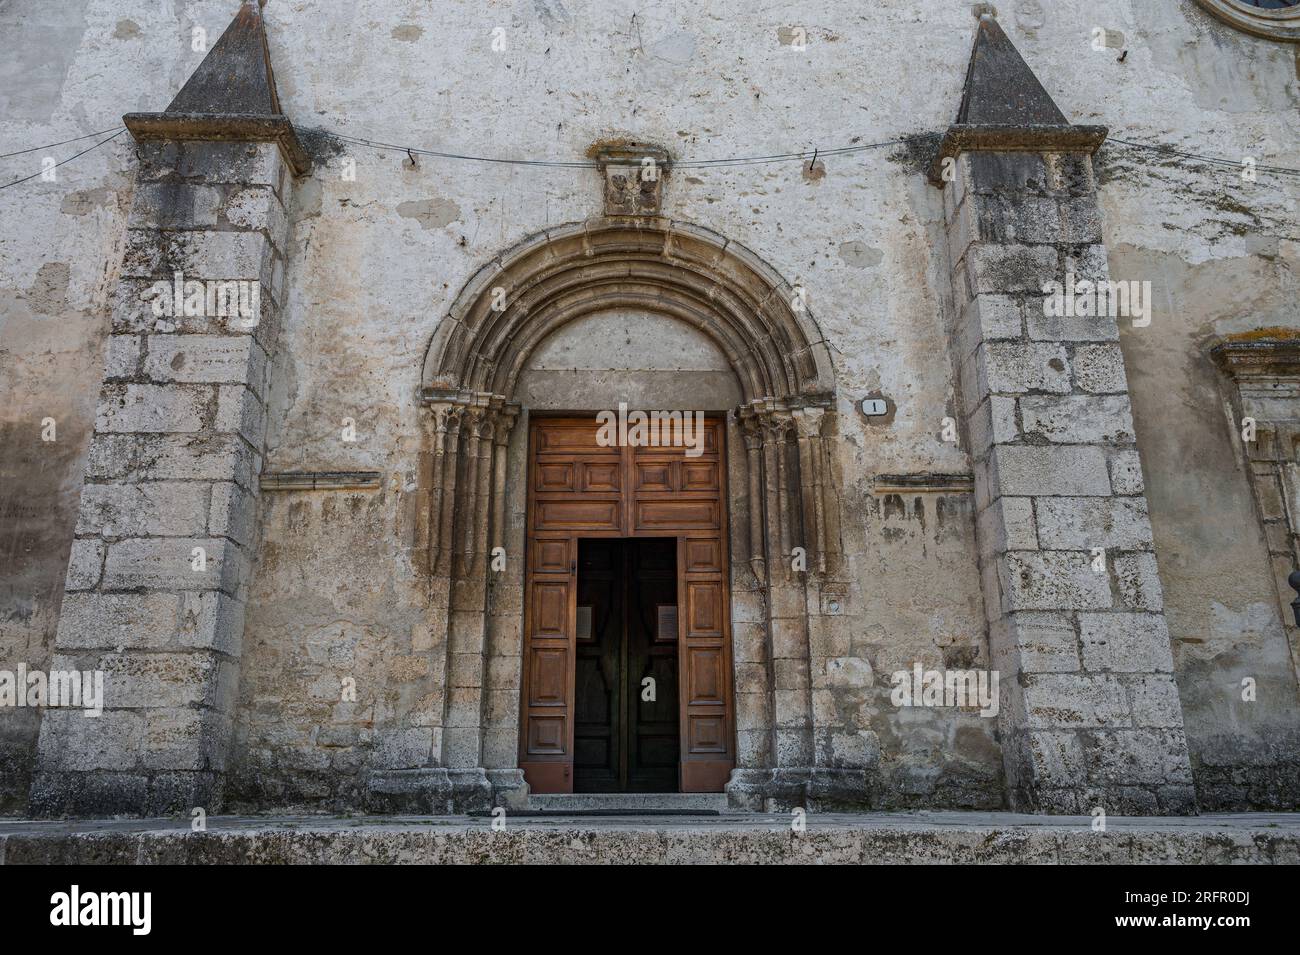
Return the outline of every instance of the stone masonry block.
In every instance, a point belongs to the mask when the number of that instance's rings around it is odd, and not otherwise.
[[[225,539],[148,538],[123,540],[110,545],[104,575],[104,587],[108,590],[129,590],[141,588],[171,591],[197,591],[218,590],[237,596],[240,588],[248,579],[248,560],[237,546]],[[203,548],[202,569],[194,569],[200,565],[194,553],[195,548]]]
[[[207,519],[207,532],[215,537],[228,537],[243,546],[250,547],[254,543],[256,511],[254,497],[234,482],[222,482],[212,486],[211,501]]]
[[[970,452],[973,460],[984,460],[990,445],[1011,443],[1019,439],[1020,433],[1016,412],[1016,398],[996,395],[989,395],[968,419],[968,432],[971,445]]]
[[[1157,612],[1163,610],[1163,596],[1161,583],[1157,571],[1155,554],[1147,553],[1118,555],[1112,562],[1121,598],[1125,605],[1133,609]]]
[[[1011,550],[1037,550],[1039,545],[1034,518],[1033,504],[1030,498],[999,497],[983,510],[978,517],[977,528],[981,554],[999,554]]]
[[[393,727],[377,734],[372,763],[375,768],[392,769],[416,768],[428,765],[432,756],[435,730],[431,727]]]
[[[996,656],[1018,657],[1021,673],[1076,672],[1080,669],[1077,634],[1069,615],[1065,613],[1023,611],[1005,615],[990,626],[990,642]],[[1003,673],[999,679],[1011,679],[1015,674]]]
[[[169,231],[212,227],[217,224],[219,211],[225,199],[224,189],[213,185],[175,181],[163,182],[139,182],[134,190],[129,222],[132,228],[149,228]]]
[[[1069,731],[1036,730],[1027,734],[1027,745],[1031,763],[1033,780],[1039,785],[1050,787],[1074,787],[1082,785],[1087,779],[1087,765],[1082,743],[1077,733]]]
[[[1069,444],[1130,443],[1135,439],[1129,397],[1125,395],[1086,396],[1082,395],[1043,396],[1036,395],[1020,398],[1019,405],[1025,436],[1046,438],[1050,442]]]
[[[977,242],[971,245],[965,256],[966,279],[973,294],[1040,294],[1044,284],[1056,275],[1059,263],[1057,247],[1053,246],[1006,245],[994,243]]]
[[[1109,260],[1108,250],[1104,244],[1103,243],[1072,244],[1062,257],[1063,278],[1068,286],[1071,275],[1076,285],[1081,282],[1105,283],[1110,281]]]
[[[1044,391],[1066,394],[1071,390],[1068,361],[1064,347],[1059,345],[1018,342],[994,342],[982,344],[966,362],[961,375],[964,399],[967,408],[976,408],[988,394],[1022,394],[1027,392]]]
[[[1087,198],[1095,204],[1097,185],[1091,155],[1083,152],[1046,154],[1042,158],[1047,174],[1047,184],[1056,193]]]
[[[1044,155],[1032,152],[990,152],[979,151],[962,154],[961,160],[967,173],[969,190],[976,193],[1015,193],[1044,194],[1050,191],[1052,178]]]
[[[1192,778],[1185,735],[1180,729],[1136,729],[1109,731],[1092,731],[1084,734],[1084,749],[1093,782],[1113,785],[1144,785],[1179,783],[1192,783]]]
[[[481,759],[481,730],[477,727],[449,727],[441,731],[442,738],[441,749],[443,764],[450,768],[469,768],[479,766]]]
[[[1104,240],[1101,210],[1094,194],[1059,197],[1059,208],[1062,219],[1062,234],[1067,243],[1078,244],[1101,245]]]
[[[1183,721],[1179,692],[1172,673],[1128,677],[1126,681],[1129,692],[1134,725],[1138,727],[1167,728],[1182,729]]]
[[[1108,576],[1093,572],[1089,554],[1063,551],[1009,552],[999,567],[999,572],[1005,611],[1030,610],[1094,609],[1111,607],[1111,599]]]
[[[147,338],[148,353],[144,361],[144,374],[155,382],[175,382],[249,385],[259,397],[264,394],[267,363],[265,353],[255,339],[249,336],[152,335]]]
[[[1094,394],[1111,393],[1126,393],[1128,389],[1122,353],[1118,344],[1104,344],[1076,346],[1073,363],[1075,381],[1080,389]]]
[[[1112,486],[1115,494],[1122,495],[1136,495],[1144,493],[1144,483],[1139,454],[1136,449],[1111,452],[1109,466]]]
[[[226,755],[232,728],[231,718],[221,711],[204,706],[151,708],[148,714],[141,758],[142,767],[151,770],[222,770],[226,768]]]
[[[167,536],[203,536],[207,527],[207,514],[210,490],[206,484],[190,482],[150,482],[122,484],[87,484],[83,489],[76,533],[80,536],[96,535],[111,538]]]
[[[1099,448],[1084,446],[995,446],[990,455],[989,479],[993,493],[1011,496],[1108,496],[1111,490],[1104,452]]]
[[[180,598],[172,594],[142,593],[123,594],[71,593],[65,596],[61,609],[55,646],[58,650],[66,652],[117,647],[158,648],[168,645],[176,636]]]
[[[51,708],[44,713],[39,745],[42,766],[48,770],[70,771],[125,770],[134,768],[139,757],[144,731],[144,717],[138,711],[106,709],[99,717],[86,717],[80,709]]]
[[[236,659],[241,656],[245,609],[243,603],[227,594],[216,591],[189,592],[180,595],[179,627],[176,638],[180,646],[215,651]]]
[[[142,479],[214,480],[232,480],[246,489],[252,488],[259,471],[258,457],[240,435],[205,433],[192,436],[150,436],[140,445],[135,473]]]
[[[226,203],[223,216],[231,226],[253,230],[265,230],[275,244],[280,245],[288,232],[284,207],[270,186],[252,185],[233,192]]]
[[[141,228],[133,228],[128,225],[126,233],[120,276],[125,279],[138,279],[149,280],[143,284],[145,288],[166,273],[167,261],[164,251],[166,247],[166,235],[156,229],[145,226]]]
[[[96,668],[104,672],[104,706],[113,709],[140,709],[158,707],[199,705],[210,701],[217,674],[217,660],[212,654],[188,652],[157,652],[143,653],[128,651],[123,653],[109,653],[99,657]],[[56,655],[51,668],[72,668],[76,666],[76,658]]]
[[[278,189],[283,176],[284,164],[277,144],[268,142],[206,141],[152,141],[139,144],[142,158],[139,169],[140,180],[146,182],[198,180],[208,184],[265,184]]]
[[[985,294],[976,296],[961,306],[958,336],[960,343],[959,359],[963,360],[977,349],[981,343],[1007,340],[1020,341],[1023,337],[1022,307],[1017,297],[1007,295]]]
[[[66,579],[66,589],[70,591],[90,590],[97,586],[102,576],[106,550],[106,546],[102,541],[95,539],[79,539],[73,541]]]
[[[964,205],[974,207],[975,228],[978,239],[1010,245],[1058,244],[1069,240],[1065,233],[1062,211],[1055,197],[1026,194],[984,193],[971,196]]]
[[[134,335],[109,335],[107,345],[104,374],[104,380],[132,378],[137,374],[141,350],[141,337]]]
[[[965,268],[962,260],[970,246],[981,238],[976,218],[973,211],[973,203],[968,200],[955,208],[946,216],[949,260],[957,271],[961,271]]]
[[[265,235],[259,232],[203,232],[181,233],[173,237],[174,245],[173,267],[185,273],[186,279],[209,280],[260,280],[268,289],[272,288],[272,269],[273,247]]]
[[[1071,728],[1126,727],[1131,724],[1131,713],[1124,687],[1119,680],[1111,676],[1049,673],[1028,675],[1023,680],[1028,725],[1032,728],[1067,729]]]
[[[1084,666],[1090,670],[1145,673],[1172,672],[1173,667],[1169,635],[1164,615],[1152,613],[1117,613],[1080,613],[1080,636]]]
[[[1108,315],[1090,316],[1048,314],[1048,293],[1041,293],[1038,299],[1031,301],[1026,309],[1026,320],[1029,338],[1036,341],[1118,342],[1118,325],[1115,318]]]
[[[1145,498],[1045,497],[1038,500],[1036,506],[1039,545],[1046,549],[1087,550],[1098,548],[1129,550],[1146,550],[1152,548],[1152,534]]]
[[[254,447],[260,447],[265,435],[265,409],[254,392],[244,385],[219,385],[218,390],[218,399],[216,416],[212,428],[218,432],[236,432]]]
[[[280,324],[278,311],[271,289],[255,279],[217,279],[202,287],[203,296],[197,314],[174,314],[175,278],[174,274],[151,279],[125,278],[116,284],[110,299],[111,329],[116,334],[132,334],[240,336],[254,337],[263,349],[269,352],[274,347]],[[185,282],[197,281],[186,276]]]
[[[95,427],[98,433],[127,432],[152,432],[193,433],[201,430],[212,398],[212,389],[203,386],[187,385],[162,386],[138,384],[106,384],[101,391]]]

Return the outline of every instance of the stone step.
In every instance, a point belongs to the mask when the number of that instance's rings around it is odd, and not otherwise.
[[[528,810],[555,814],[600,812],[605,813],[650,814],[659,813],[722,813],[728,810],[727,796],[723,793],[577,793],[573,794],[530,794]]]
[[[0,820],[0,864],[296,864],[389,863],[450,864],[513,863],[544,864],[884,863],[1215,864],[1300,863],[1300,813],[1217,814],[1195,817],[1108,817],[1105,831],[1094,830],[1091,816],[1057,816],[983,812],[808,814],[806,831],[792,831],[790,814],[733,813],[714,815],[561,818],[547,811],[523,817],[511,813],[499,831],[490,817],[446,816],[208,816],[206,831],[192,832],[189,818],[90,820]]]

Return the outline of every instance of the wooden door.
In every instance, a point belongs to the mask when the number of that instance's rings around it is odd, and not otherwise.
[[[734,764],[734,753],[726,547],[724,424],[720,418],[706,419],[702,453],[692,456],[682,447],[599,447],[595,415],[580,417],[534,418],[530,426],[528,529],[520,749],[520,765],[534,792],[572,792],[575,751],[575,686],[578,665],[577,610],[579,539],[650,537],[675,539],[679,741],[679,790],[686,792],[721,791]],[[630,686],[620,681],[623,714],[633,699]],[[647,710],[646,723],[662,725],[662,713]],[[620,765],[626,767],[629,741],[618,746]],[[657,730],[648,726],[645,738],[652,739]],[[629,717],[623,725],[628,730],[637,722]]]
[[[673,537],[625,540],[627,612],[624,688],[625,707],[623,724],[626,749],[624,789],[639,792],[670,792],[679,790],[680,737],[679,728],[679,656],[677,542]]]

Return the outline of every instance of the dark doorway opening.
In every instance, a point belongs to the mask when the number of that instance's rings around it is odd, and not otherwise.
[[[680,733],[679,728],[676,538],[601,538],[579,540],[577,595],[574,751],[574,792],[676,792],[679,788]]]

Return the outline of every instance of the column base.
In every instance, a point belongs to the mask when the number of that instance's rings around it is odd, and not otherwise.
[[[529,788],[521,769],[487,769],[486,775],[493,788],[493,805],[522,810],[528,808]]]

